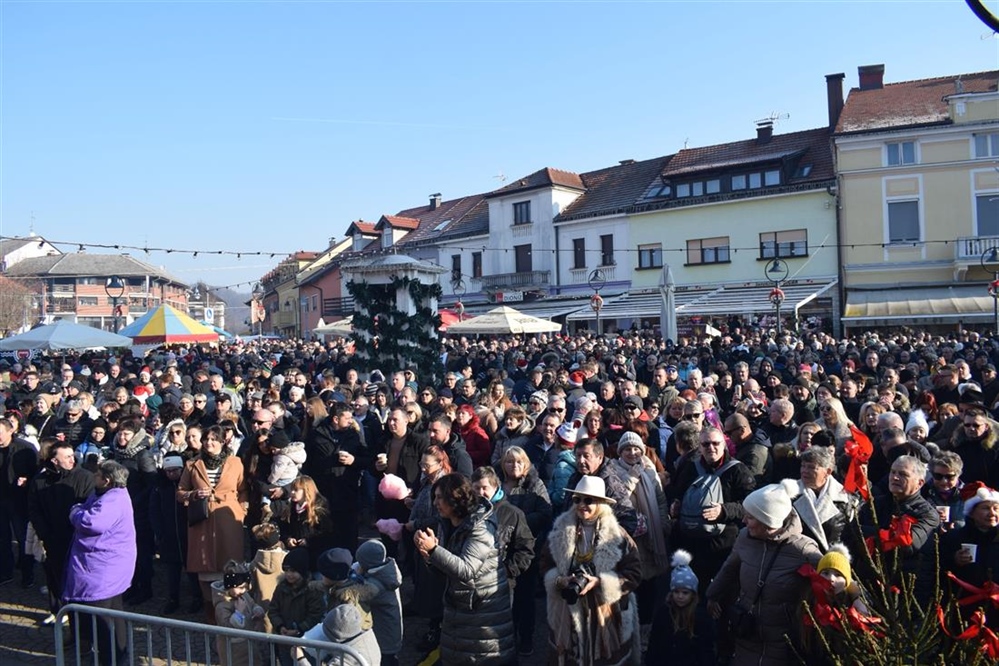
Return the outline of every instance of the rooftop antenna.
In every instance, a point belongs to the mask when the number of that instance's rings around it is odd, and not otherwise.
[[[756,125],[768,123],[775,125],[781,121],[789,119],[790,115],[789,113],[773,111],[766,117],[755,121]]]
[[[34,229],[35,221],[35,215],[33,211],[30,211],[29,224],[29,237],[30,237],[35,235]]]
[[[494,179],[498,179],[501,183],[506,181],[508,179],[505,175],[501,170],[500,172],[492,177]]]
[[[689,141],[689,137],[685,137],[684,142],[683,149],[687,149],[688,147]]]

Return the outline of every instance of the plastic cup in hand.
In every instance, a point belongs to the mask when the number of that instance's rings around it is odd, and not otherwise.
[[[969,543],[962,543],[961,546],[962,550],[968,552],[973,563],[977,559],[977,551],[978,545]]]
[[[939,514],[942,522],[945,523],[950,522],[950,506],[936,506],[935,509]]]

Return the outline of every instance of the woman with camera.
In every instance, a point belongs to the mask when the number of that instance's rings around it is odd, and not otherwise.
[[[606,665],[627,663],[638,654],[637,608],[631,594],[641,581],[642,569],[637,547],[632,539],[619,525],[610,506],[615,502],[607,497],[603,478],[583,475],[574,490],[565,491],[572,494],[573,510],[564,512],[555,522],[542,555],[540,566],[547,592],[550,654],[550,663]]]
[[[823,555],[814,541],[803,535],[800,521],[793,508],[791,498],[784,486],[772,483],[749,494],[743,502],[745,528],[740,531],[733,549],[707,590],[709,612],[716,621],[726,617],[730,636],[735,644],[732,666],[788,666],[799,663],[785,636],[792,631],[800,614],[800,603],[807,591],[808,579],[798,574],[800,566],[807,563],[816,566]],[[730,642],[723,639],[719,641],[719,657]],[[724,626],[720,626],[721,633],[725,635]]]

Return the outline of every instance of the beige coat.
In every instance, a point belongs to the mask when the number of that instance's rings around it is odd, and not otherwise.
[[[229,456],[224,460],[221,474],[209,500],[209,517],[200,523],[188,528],[188,545],[187,570],[192,573],[221,573],[228,560],[243,561],[243,523],[246,513],[244,506],[246,501],[242,461],[237,456]],[[211,489],[203,462],[198,456],[186,464],[178,488],[178,500],[187,503],[189,492],[205,488]]]

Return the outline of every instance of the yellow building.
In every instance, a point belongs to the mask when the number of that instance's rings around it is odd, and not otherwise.
[[[859,87],[850,91],[836,127],[834,147],[839,190],[839,227],[842,250],[842,281],[845,293],[844,326],[853,330],[881,327],[954,327],[993,323],[995,302],[987,290],[993,273],[984,271],[982,263],[999,273],[999,257],[992,254],[999,242],[999,71],[965,74],[884,85],[884,65],[859,67]]]

